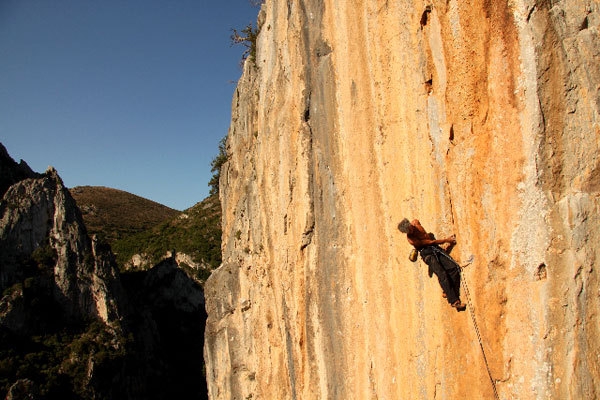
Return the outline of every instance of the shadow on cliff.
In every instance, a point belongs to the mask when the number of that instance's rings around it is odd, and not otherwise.
[[[122,274],[121,280],[126,293],[122,329],[112,329],[93,317],[86,319],[75,319],[64,313],[61,302],[55,298],[51,272],[28,274],[22,284],[18,284],[5,291],[0,305],[3,315],[0,331],[0,398],[10,393],[10,398],[17,399],[23,398],[70,399],[94,398],[105,399],[117,398],[124,399],[208,398],[204,368],[203,349],[206,315],[202,288],[171,260],[166,260],[150,270]]]
[[[205,324],[207,317],[204,304],[204,295],[201,287],[176,265],[174,259],[167,259],[148,271],[127,272],[121,275],[121,280],[130,300],[133,312],[129,322],[129,328],[135,338],[134,361],[142,363],[143,372],[142,376],[144,397],[148,399],[183,398],[208,399],[204,367],[203,349]]]

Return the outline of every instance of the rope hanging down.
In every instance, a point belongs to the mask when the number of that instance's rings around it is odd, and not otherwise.
[[[484,362],[486,366],[487,371],[493,390],[495,399],[500,400],[500,398],[497,391],[496,384],[491,374],[491,372],[485,352],[479,329],[476,320],[475,315],[474,308],[471,301],[470,295],[466,281],[462,273],[462,266],[461,268],[461,283],[463,287],[472,320],[482,353]]]

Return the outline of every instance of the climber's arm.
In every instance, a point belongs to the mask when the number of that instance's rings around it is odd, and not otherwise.
[[[439,239],[435,240],[423,238],[415,238],[407,237],[410,244],[417,248],[419,248],[431,245],[437,245],[441,244],[448,243],[452,245],[456,244],[456,240],[454,236],[443,239]]]
[[[452,245],[456,244],[456,239],[454,235],[444,239],[430,239],[429,236],[425,230],[420,224],[419,220],[415,219],[415,220],[411,222],[411,231],[407,234],[407,238],[410,244],[417,248],[433,245],[448,243]]]

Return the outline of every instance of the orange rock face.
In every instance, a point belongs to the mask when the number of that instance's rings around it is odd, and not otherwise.
[[[208,320],[205,347],[209,390],[211,399],[337,399],[596,398],[600,396],[600,295],[597,266],[600,238],[600,113],[600,2],[591,0],[570,2],[498,1],[288,1],[270,0],[262,7],[256,61],[247,62],[235,96],[227,146],[230,157],[221,174],[221,198],[223,209],[223,264],[206,283]],[[425,263],[408,261],[410,246],[396,224],[405,217],[420,219],[425,228],[442,238],[455,232],[458,243],[451,253],[458,261],[474,260],[463,272],[470,308],[459,313],[443,299],[437,279],[429,279]]]

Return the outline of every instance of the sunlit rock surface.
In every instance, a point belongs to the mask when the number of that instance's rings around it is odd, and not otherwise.
[[[233,100],[232,120],[227,145],[230,157],[221,173],[221,198],[223,209],[223,264],[206,283],[208,320],[205,347],[209,392],[212,399],[447,399],[494,398],[494,388],[501,399],[596,398],[600,395],[600,292],[596,265],[600,238],[600,130],[599,123],[600,53],[598,1],[317,1],[266,0],[259,17],[260,32],[255,66],[248,61]],[[462,262],[473,256],[474,262],[463,270],[485,357],[469,312],[458,313],[447,304],[435,279],[428,278],[425,264],[408,262],[409,244],[396,227],[402,217],[419,218],[426,229],[441,237],[456,232],[458,243],[451,254]]]

